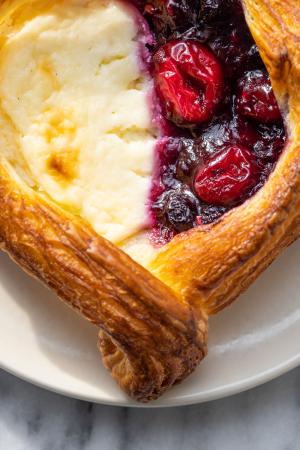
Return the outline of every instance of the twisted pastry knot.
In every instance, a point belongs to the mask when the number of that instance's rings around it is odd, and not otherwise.
[[[104,363],[121,386],[130,396],[139,401],[146,402],[157,398],[172,385],[181,381],[193,371],[206,354],[206,326],[207,322],[204,317],[197,323],[191,314],[188,324],[182,322],[163,324],[159,333],[151,335],[151,342],[145,342],[144,335],[137,337],[139,344],[133,341],[121,343],[119,337],[115,345],[113,339],[100,330],[99,336],[99,348],[102,354]],[[147,334],[152,332],[149,327]]]
[[[207,315],[217,312],[237,297],[278,254],[280,250],[299,236],[300,178],[300,52],[299,48],[300,28],[299,0],[245,0],[246,16],[270,73],[274,88],[286,117],[290,135],[289,143],[274,172],[264,187],[251,199],[225,216],[215,225],[194,229],[177,237],[160,252],[147,271],[133,261],[119,249],[95,233],[86,222],[57,206],[49,199],[27,186],[3,157],[0,162],[0,193],[2,201],[0,212],[0,239],[3,247],[18,264],[57,293],[59,297],[100,329],[99,346],[105,365],[126,392],[138,401],[147,401],[158,397],[170,386],[186,377],[206,354]]]

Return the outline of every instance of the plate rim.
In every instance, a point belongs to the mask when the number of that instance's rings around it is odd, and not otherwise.
[[[254,375],[232,383],[228,383],[222,386],[198,393],[184,395],[179,399],[169,399],[165,402],[162,396],[157,405],[155,401],[145,404],[135,402],[129,398],[122,401],[111,399],[112,400],[98,398],[84,394],[49,383],[40,380],[20,369],[6,364],[0,360],[0,368],[6,372],[16,377],[33,385],[51,392],[70,398],[109,406],[139,408],[163,408],[194,405],[212,401],[232,396],[262,385],[294,369],[300,365],[300,351],[299,353],[268,369],[259,372]]]

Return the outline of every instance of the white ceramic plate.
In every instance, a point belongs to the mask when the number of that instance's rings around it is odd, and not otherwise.
[[[291,369],[300,363],[300,241],[289,248],[237,302],[211,320],[209,338],[209,355],[194,374],[181,384],[172,389],[158,401],[152,403],[152,406],[172,406],[201,402],[233,394],[262,383]],[[4,254],[0,254],[0,365],[8,371],[33,383],[66,395],[101,403],[120,405],[136,405],[123,394],[102,366],[100,355],[96,348],[97,330],[66,307],[52,294],[41,285],[26,275]]]

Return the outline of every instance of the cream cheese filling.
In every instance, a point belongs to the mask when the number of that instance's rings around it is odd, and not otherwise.
[[[98,233],[115,243],[126,242],[124,249],[138,259],[143,260],[143,256],[139,254],[139,247],[150,252],[146,258],[150,259],[151,249],[146,237],[130,238],[147,226],[147,199],[150,187],[154,148],[156,137],[151,121],[151,114],[148,102],[150,83],[147,74],[142,72],[138,59],[138,30],[133,15],[116,1],[92,0],[59,0],[38,14],[33,13],[21,23],[10,24],[5,41],[0,52],[0,96],[2,112],[8,118],[17,137],[17,143],[29,169],[32,178],[37,187],[57,202],[87,220]],[[32,2],[32,12],[35,6]]]

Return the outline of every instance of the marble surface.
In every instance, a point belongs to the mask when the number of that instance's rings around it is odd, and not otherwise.
[[[0,370],[0,449],[29,450],[168,450],[202,450],[296,450],[300,448],[300,367],[291,372],[267,384],[233,397],[195,406],[161,409],[133,409],[103,406],[67,398],[38,388],[18,379]]]

